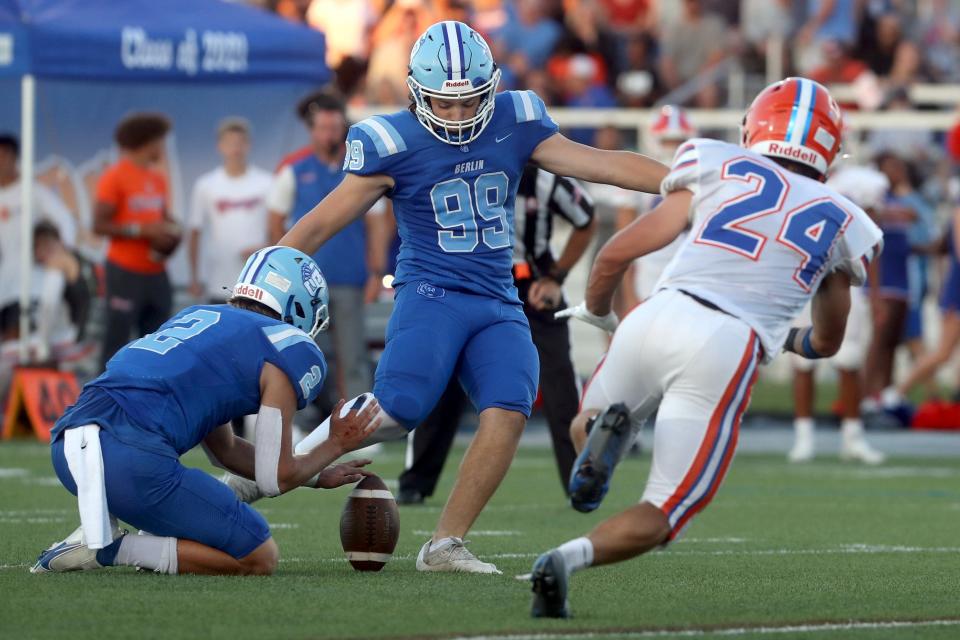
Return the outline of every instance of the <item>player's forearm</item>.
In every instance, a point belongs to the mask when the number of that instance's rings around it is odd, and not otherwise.
[[[836,272],[825,277],[812,301],[812,326],[808,327],[791,329],[784,348],[809,359],[834,356],[843,342],[850,305],[849,278],[844,273]]]
[[[142,229],[140,224],[117,224],[112,221],[116,212],[115,207],[98,201],[95,206],[93,230],[98,235],[113,237],[140,237]]]
[[[612,309],[612,301],[616,289],[623,280],[623,276],[629,266],[629,261],[625,262],[613,258],[609,255],[604,255],[602,250],[591,270],[585,297],[586,308],[592,313],[598,316],[606,316]]]
[[[290,471],[280,481],[279,486],[282,494],[296,488],[303,486],[315,486],[316,478],[321,472],[344,453],[343,449],[332,440],[328,439],[310,450],[307,454],[294,456]]]

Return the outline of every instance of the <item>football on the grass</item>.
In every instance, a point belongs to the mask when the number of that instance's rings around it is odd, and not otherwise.
[[[392,494],[382,480],[377,475],[368,475],[351,492],[344,507],[340,521],[340,535],[342,546],[351,565],[357,571],[380,571],[391,557],[399,538],[399,517],[397,505]]]

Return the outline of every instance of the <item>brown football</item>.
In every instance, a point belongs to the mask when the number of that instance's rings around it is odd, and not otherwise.
[[[340,535],[342,546],[351,565],[357,571],[380,571],[391,557],[399,538],[399,515],[397,506],[393,496],[383,481],[377,475],[368,475],[351,492],[344,506],[340,521]]]

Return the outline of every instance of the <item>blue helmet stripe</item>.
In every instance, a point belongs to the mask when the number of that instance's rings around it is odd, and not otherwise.
[[[452,70],[451,47],[447,33],[446,25],[445,22],[440,30],[443,36],[444,43],[444,47],[446,54],[446,71],[448,80],[452,80]]]
[[[454,23],[456,33],[460,64],[459,64],[461,80],[466,76],[466,64],[463,46],[463,40],[459,21]]]
[[[271,254],[282,249],[282,247],[275,247],[263,253],[262,259],[250,277],[248,283],[251,284],[255,284],[258,275],[263,267],[267,262],[267,260]]]
[[[818,91],[814,83],[810,82],[810,86],[812,90],[812,93],[803,132],[800,140],[800,144],[806,144],[807,138],[809,134],[812,122],[812,118],[816,104]]]

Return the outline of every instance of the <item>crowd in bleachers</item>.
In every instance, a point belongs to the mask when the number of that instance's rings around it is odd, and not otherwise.
[[[396,104],[405,102],[406,53],[423,28],[436,20],[451,19],[466,21],[488,38],[503,71],[505,88],[535,88],[548,104],[584,107],[649,106],[716,65],[729,61],[748,72],[763,73],[770,48],[781,47],[785,73],[799,73],[825,81],[859,82],[864,88],[861,107],[877,108],[889,89],[920,81],[951,82],[960,78],[960,2],[945,0],[245,0],[323,31],[327,35],[329,64],[337,70],[340,87],[355,103]],[[708,80],[681,102],[706,108],[724,104],[724,83]]]

